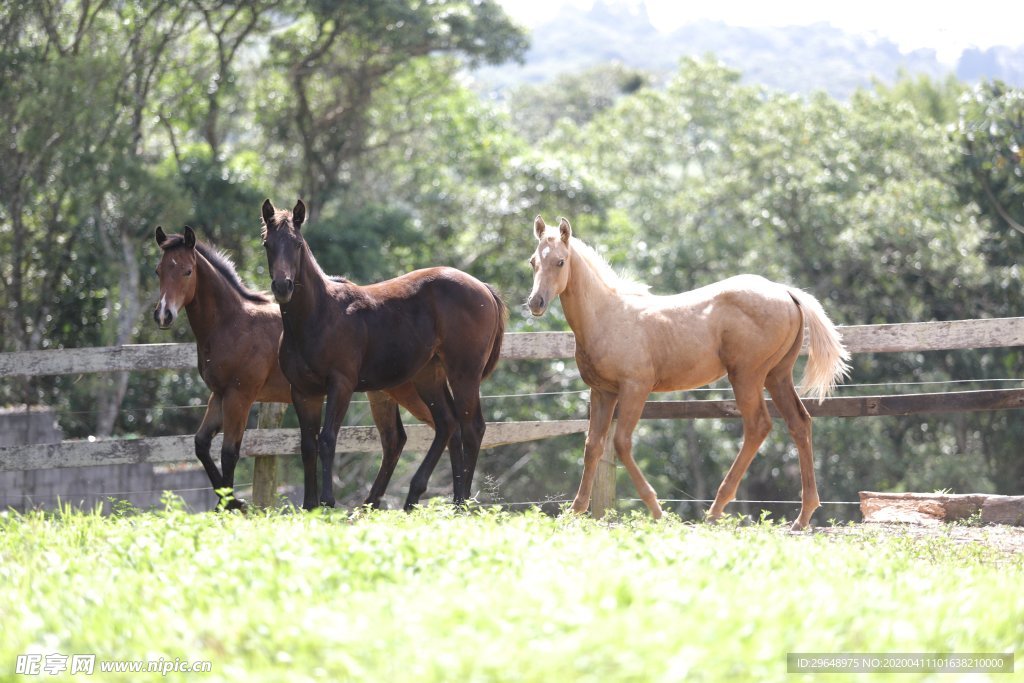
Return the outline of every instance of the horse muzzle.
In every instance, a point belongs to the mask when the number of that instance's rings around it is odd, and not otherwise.
[[[289,302],[294,291],[294,281],[290,278],[285,278],[278,280],[272,280],[271,287],[272,293],[279,304],[284,304]]]
[[[532,315],[535,317],[541,317],[546,311],[548,303],[542,295],[538,294],[533,294],[528,300],[528,306]]]
[[[176,316],[174,311],[163,303],[159,303],[155,308],[153,312],[153,317],[159,328],[163,330],[170,328]]]

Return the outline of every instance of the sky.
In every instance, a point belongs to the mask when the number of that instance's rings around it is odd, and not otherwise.
[[[922,48],[934,49],[941,61],[953,64],[965,48],[972,47],[986,48],[995,45],[1019,46],[1024,43],[1024,0],[973,3],[962,0],[845,0],[841,2],[828,0],[645,0],[653,26],[662,31],[670,31],[684,24],[703,19],[720,20],[733,25],[751,27],[801,25],[826,22],[852,33],[874,35],[892,40],[904,51]],[[593,0],[499,0],[510,16],[530,28],[555,17],[564,4],[586,9],[593,5]],[[610,4],[640,5],[642,0],[604,0]]]

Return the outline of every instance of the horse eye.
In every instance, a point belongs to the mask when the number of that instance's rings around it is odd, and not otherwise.
[[[565,263],[565,261],[564,259],[560,259],[557,264],[559,268],[560,267],[563,267]]]
[[[191,268],[185,272],[185,275],[186,277],[191,276],[192,272],[193,272]]]

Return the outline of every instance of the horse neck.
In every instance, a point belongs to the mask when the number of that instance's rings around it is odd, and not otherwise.
[[[191,327],[198,343],[202,344],[214,333],[218,325],[230,319],[230,312],[243,306],[242,298],[205,257],[197,251],[196,258],[196,276],[195,292],[191,301],[186,304],[185,309]]]
[[[283,320],[286,329],[300,327],[319,310],[323,310],[321,303],[328,298],[327,287],[327,278],[315,260],[307,243],[303,242],[302,255],[291,300],[281,308]]]
[[[607,322],[608,314],[616,308],[620,298],[603,280],[594,270],[589,262],[574,251],[570,251],[570,276],[566,287],[560,296],[565,317],[578,340],[592,338]]]

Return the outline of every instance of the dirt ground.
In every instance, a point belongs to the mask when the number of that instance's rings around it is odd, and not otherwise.
[[[858,525],[815,528],[815,532],[830,535],[855,536],[859,534],[877,533],[879,531],[896,536],[914,537],[922,539],[941,536],[950,538],[959,543],[967,544],[976,543],[988,546],[1009,554],[1024,554],[1024,527],[1001,525],[974,526],[944,523],[928,524],[893,523],[863,523]]]

